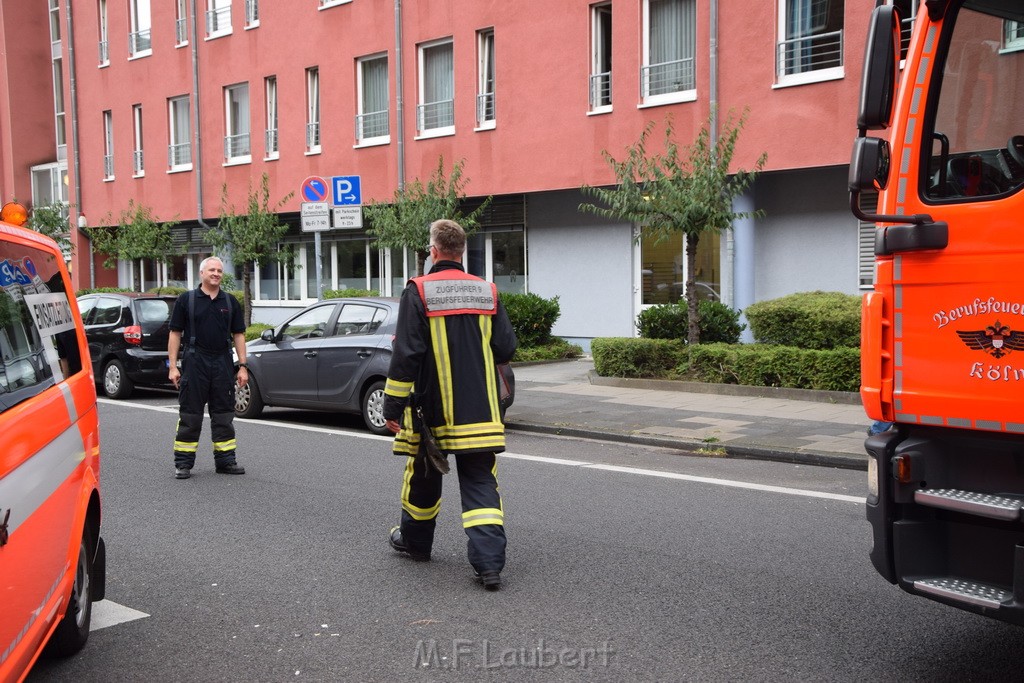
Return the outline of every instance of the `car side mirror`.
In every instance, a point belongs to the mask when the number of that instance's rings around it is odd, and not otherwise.
[[[275,334],[273,329],[266,329],[261,332],[260,338],[265,341],[271,342],[275,342]]]
[[[872,14],[865,53],[857,126],[861,131],[887,129],[891,123],[897,82],[900,48],[900,33],[899,18],[893,5],[884,5],[875,8]]]
[[[878,138],[862,137],[855,140],[851,160],[848,185],[850,190],[855,192],[860,191],[880,190],[886,187],[890,171],[891,161],[890,147],[888,141]]]

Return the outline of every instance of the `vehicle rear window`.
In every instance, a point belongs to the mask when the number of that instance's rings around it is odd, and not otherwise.
[[[8,242],[0,242],[0,412],[20,403],[73,374],[82,370],[83,366],[73,313],[56,258],[46,251]]]
[[[137,311],[140,323],[153,322],[164,322],[169,320],[171,313],[171,306],[173,302],[162,299],[141,299],[137,301]]]

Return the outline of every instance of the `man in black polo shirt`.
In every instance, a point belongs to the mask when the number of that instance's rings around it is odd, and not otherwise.
[[[179,391],[179,420],[174,445],[176,479],[188,479],[195,462],[205,405],[209,409],[216,472],[228,474],[244,474],[245,470],[236,463],[235,431],[233,426],[235,385],[244,386],[248,381],[243,313],[237,299],[220,288],[223,272],[223,262],[212,255],[200,263],[200,286],[179,296],[172,311],[168,347],[170,381]],[[181,371],[176,365],[183,337],[186,341]],[[237,376],[232,362],[231,347],[232,342],[239,360]]]

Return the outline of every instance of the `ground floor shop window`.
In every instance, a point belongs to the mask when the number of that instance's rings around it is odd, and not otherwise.
[[[524,230],[487,230],[476,233],[468,237],[466,263],[468,272],[495,283],[500,292],[519,293],[526,293],[526,247]]]
[[[640,280],[641,304],[646,306],[678,302],[685,297],[686,270],[685,241],[683,233],[674,233],[660,240],[652,236],[643,235],[640,240]],[[704,299],[718,300],[721,286],[720,257],[720,234],[701,234],[697,249],[695,278],[699,298]]]

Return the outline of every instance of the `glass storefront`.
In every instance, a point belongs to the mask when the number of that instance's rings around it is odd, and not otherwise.
[[[640,242],[641,256],[641,281],[642,305],[646,306],[678,302],[685,297],[686,269],[684,233],[676,232],[659,241],[653,236],[643,235]],[[697,248],[695,277],[699,299],[718,300],[721,286],[720,259],[720,234],[706,233],[701,235]]]

